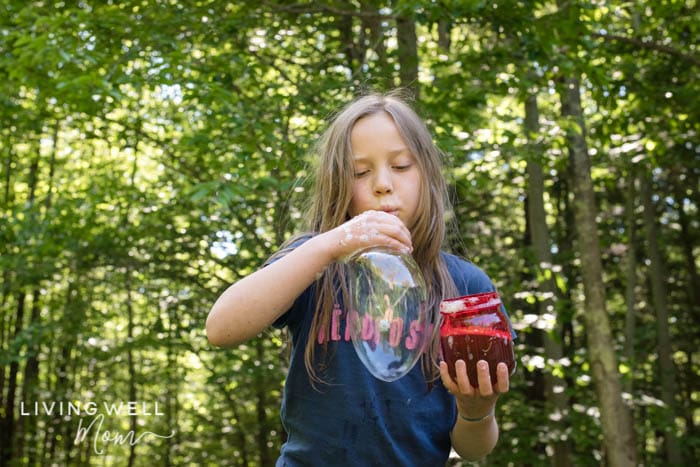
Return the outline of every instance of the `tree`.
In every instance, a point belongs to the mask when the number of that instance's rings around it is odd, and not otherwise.
[[[700,110],[697,105],[697,13],[687,1],[566,3],[505,0],[497,2],[346,1],[312,2],[138,2],[125,0],[108,2],[3,2],[0,23],[0,267],[0,438],[4,463],[110,464],[130,457],[133,463],[262,465],[273,462],[285,437],[279,418],[287,342],[275,329],[233,350],[210,349],[203,333],[205,317],[216,296],[232,282],[258,267],[287,237],[300,230],[313,144],[336,108],[361,91],[407,86],[445,156],[454,202],[450,249],[474,261],[493,278],[517,329],[516,351],[519,361],[509,394],[499,400],[500,445],[485,461],[490,465],[546,463],[552,450],[573,464],[613,461],[610,445],[628,424],[611,422],[623,398],[633,412],[637,460],[649,466],[668,464],[675,432],[678,451],[685,460],[700,456],[700,440],[696,423],[700,308],[697,267]],[[174,435],[166,439],[147,438],[133,447],[112,445],[99,455],[88,442],[74,443],[79,417],[47,413],[29,417],[20,413],[21,402],[119,402],[132,398],[159,405],[163,415],[107,416],[103,428],[115,433],[134,429]],[[660,383],[661,362],[674,373],[676,392]],[[669,342],[662,359],[645,349]],[[650,193],[642,196],[643,166]],[[619,365],[611,351],[626,349]]]

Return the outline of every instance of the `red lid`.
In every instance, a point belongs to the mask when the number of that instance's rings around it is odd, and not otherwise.
[[[443,300],[440,304],[440,313],[447,314],[466,312],[471,314],[485,309],[494,308],[500,308],[502,302],[497,292],[487,292],[475,294]]]
[[[469,334],[495,336],[511,339],[511,335],[508,322],[501,308],[502,303],[497,292],[487,292],[459,297],[442,301],[440,305],[440,312],[443,320],[440,330],[440,336]]]

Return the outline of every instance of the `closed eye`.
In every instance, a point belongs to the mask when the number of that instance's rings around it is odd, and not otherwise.
[[[410,169],[408,168],[411,168],[412,164],[408,164],[404,165],[396,165],[392,167],[396,170],[403,171]]]
[[[367,170],[363,170],[361,171],[356,171],[354,175],[355,175],[355,178],[360,178],[370,172]]]

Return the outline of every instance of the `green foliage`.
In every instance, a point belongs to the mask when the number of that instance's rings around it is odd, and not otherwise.
[[[160,405],[161,416],[138,415],[137,432],[175,433],[171,439],[146,438],[135,447],[136,465],[271,465],[285,436],[278,420],[287,344],[280,332],[271,330],[235,349],[216,350],[207,343],[203,325],[214,299],[232,282],[256,269],[288,236],[300,230],[312,147],[329,116],[353,95],[372,88],[388,90],[400,82],[401,51],[396,46],[396,15],[415,21],[420,71],[414,86],[418,93],[416,104],[445,153],[453,204],[450,247],[485,269],[498,286],[519,333],[517,352],[520,362],[509,393],[499,401],[500,444],[481,465],[538,465],[548,461],[554,440],[570,440],[574,465],[600,465],[605,455],[582,318],[584,294],[575,252],[566,135],[573,122],[561,117],[561,80],[576,73],[581,77],[583,105],[596,200],[608,309],[637,433],[640,461],[647,465],[664,465],[663,431],[671,412],[686,461],[700,456],[698,374],[700,300],[698,279],[699,119],[696,41],[699,19],[695,1],[591,2],[475,1],[325,2],[51,2],[6,0],[0,6],[0,341],[1,420],[20,428],[19,401],[127,402],[130,397]],[[649,177],[668,282],[669,321],[678,388],[673,408],[662,404],[656,354],[657,330],[648,281],[649,266],[640,198],[633,199],[632,225],[624,217],[633,177]],[[88,443],[73,444],[79,418],[66,421],[44,413],[29,431],[15,430],[13,454],[27,463],[116,464],[129,456],[129,444],[111,445],[99,456]],[[527,163],[542,165],[553,265],[535,265],[526,217]],[[570,405],[565,415],[555,413],[543,394],[542,377],[551,374],[564,378]],[[542,333],[551,332],[553,319],[562,324],[563,359],[549,361],[542,345]],[[541,279],[554,278],[557,291],[550,317],[538,315]],[[626,329],[628,260],[637,259],[631,309],[637,324],[630,335]],[[541,130],[526,134],[524,103],[529,95],[537,95]],[[104,430],[129,431],[129,416],[105,417]],[[630,341],[635,345],[632,358],[621,352]],[[15,374],[15,398],[10,400],[10,380]]]

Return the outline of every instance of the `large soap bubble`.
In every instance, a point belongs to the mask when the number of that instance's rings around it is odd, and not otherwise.
[[[431,337],[433,322],[426,307],[426,286],[419,268],[411,256],[384,248],[373,248],[358,252],[349,259],[351,305],[346,325],[350,327],[350,335],[357,355],[373,376],[385,381],[393,381],[407,374],[417,362]]]

